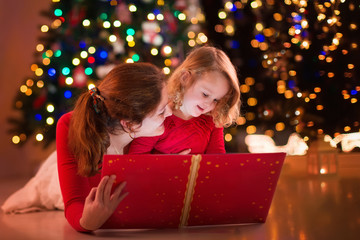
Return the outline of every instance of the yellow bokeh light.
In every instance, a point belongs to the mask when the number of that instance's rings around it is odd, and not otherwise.
[[[230,142],[232,139],[232,135],[230,133],[226,133],[228,134],[225,134],[224,138],[226,142]]]
[[[72,64],[75,66],[79,65],[80,63],[80,59],[79,58],[75,58],[72,60]]]
[[[115,41],[116,43],[117,37],[114,35],[110,35],[109,37],[109,41],[114,43]]]
[[[264,27],[262,23],[257,23],[255,26],[256,30],[260,32],[264,29]]]
[[[278,122],[277,124],[276,122],[275,129],[278,131],[283,131],[285,128],[285,124],[282,122]]]
[[[150,51],[153,56],[159,55],[158,54],[158,49],[154,48],[152,48],[151,51]]]
[[[116,27],[120,27],[121,25],[121,21],[117,20],[116,19],[113,23],[113,26]]]
[[[68,86],[69,85],[73,84],[73,78],[71,77],[67,77],[65,80],[65,82]]]
[[[317,93],[321,92],[321,88],[319,87],[315,87],[314,90],[315,93]]]
[[[243,83],[240,87],[240,91],[243,93],[246,93],[250,91],[250,87],[248,85],[244,84]]]
[[[49,27],[46,25],[42,25],[41,28],[41,32],[45,32],[44,33],[49,31]]]
[[[292,91],[290,90],[286,90],[284,94],[285,98],[287,99],[291,99],[294,95]]]
[[[158,14],[156,17],[156,19],[160,21],[164,20],[164,15],[162,14]]]
[[[62,24],[61,20],[59,19],[55,19],[51,25],[51,28],[55,29],[61,26]]]
[[[25,93],[27,91],[28,87],[25,85],[23,85],[20,87],[20,91],[23,93]]]
[[[234,27],[230,25],[227,25],[225,28],[226,33],[230,35],[234,34]]]
[[[172,53],[172,48],[169,46],[164,46],[163,50],[166,55],[168,55]]]
[[[293,77],[296,76],[297,72],[294,70],[290,70],[289,73],[289,75]]]
[[[190,22],[193,24],[198,24],[198,22],[199,22],[197,18],[193,17],[194,18],[191,18]]]
[[[258,40],[254,39],[252,41],[251,39],[251,43],[250,41],[252,47],[254,48],[258,48],[259,47],[259,43]]]
[[[155,20],[155,14],[151,13],[150,12],[147,16],[148,20],[153,21],[151,20]]]
[[[281,14],[279,13],[275,13],[274,12],[273,17],[276,21],[282,21],[283,18]]]
[[[166,59],[164,62],[165,66],[171,66],[172,62],[170,59]]]
[[[136,12],[137,11],[137,7],[135,5],[131,4],[130,6],[129,4],[129,11],[132,12]]]
[[[29,88],[30,87],[34,85],[34,81],[32,79],[28,79],[26,82],[26,84]]]
[[[90,26],[90,22],[91,24],[90,20],[86,19],[84,19],[82,23],[84,27],[86,27]]]
[[[188,44],[190,47],[194,47],[196,45],[196,41],[194,40],[190,40],[189,39]]]
[[[43,69],[39,68],[38,67],[35,71],[35,75],[38,76],[42,76],[43,74]]]
[[[131,41],[129,42],[128,43],[129,48],[130,47],[134,47],[135,45],[135,41]]]
[[[180,13],[178,16],[178,19],[182,21],[186,20],[186,15],[184,13]]]
[[[36,50],[39,52],[43,51],[44,49],[44,45],[43,44],[39,44],[36,46]]]
[[[39,133],[38,133],[35,138],[36,138],[37,141],[42,141],[44,138],[43,134]]]
[[[88,83],[88,88],[89,90],[95,88],[95,84],[91,83],[89,85]]]
[[[252,77],[246,77],[245,79],[245,83],[250,86],[254,85],[255,81],[256,80]]]
[[[226,12],[225,11],[221,11],[218,13],[218,17],[221,19],[225,19],[227,16]]]
[[[49,125],[53,125],[54,123],[54,119],[52,117],[48,117],[46,120],[46,123]]]
[[[191,38],[189,39],[195,38],[196,35],[195,32],[191,31],[189,31],[187,35],[189,37],[187,38]]]
[[[38,67],[38,65],[36,64],[32,64],[31,66],[31,70],[33,71],[37,71],[36,70]]]
[[[239,125],[243,125],[247,122],[246,121],[245,117],[238,117],[236,121],[237,124]]]
[[[54,112],[55,108],[54,105],[50,104],[48,104],[47,107],[48,108],[46,108],[49,113]]]
[[[44,58],[43,61],[42,61],[45,66],[49,65],[51,61],[50,60],[49,58]]]
[[[88,48],[88,51],[90,54],[94,54],[96,52],[96,48],[92,46]]]
[[[88,53],[85,51],[81,51],[80,56],[80,57],[84,59],[88,57]]]
[[[163,71],[166,75],[170,74],[170,72],[171,72],[169,67],[165,67],[164,66]]]
[[[247,102],[249,106],[255,106],[257,103],[257,99],[255,98],[248,98]]]
[[[246,130],[247,134],[252,134],[256,133],[256,129],[257,131],[256,126],[252,125],[251,125],[247,127]]]
[[[19,144],[20,142],[20,137],[18,136],[13,136],[12,138],[12,142],[15,144]]]
[[[44,82],[41,80],[39,80],[36,85],[37,85],[38,88],[40,88],[44,87]]]
[[[322,105],[317,105],[316,108],[319,112],[320,111],[324,109],[324,106]]]
[[[111,23],[109,21],[105,21],[104,23],[103,21],[103,27],[107,29],[111,27]]]
[[[29,87],[25,93],[25,95],[30,96],[32,93],[32,91]]]

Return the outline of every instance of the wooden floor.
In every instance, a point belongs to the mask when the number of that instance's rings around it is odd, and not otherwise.
[[[97,231],[92,234],[84,234],[74,231],[67,223],[61,211],[53,211],[14,215],[6,215],[0,212],[0,238],[5,240],[28,239],[102,239],[117,238],[134,240],[139,239],[202,239],[210,240],[214,239],[231,240],[267,239],[296,240],[360,239],[360,154],[342,154],[337,156],[336,173],[330,174],[309,175],[308,171],[314,167],[309,168],[308,156],[287,158],[280,178],[266,223],[262,224],[212,227],[203,227],[178,230],[140,230],[136,231],[106,230]],[[1,179],[0,184],[0,205],[13,192],[21,187],[26,183],[27,179]],[[321,162],[310,162],[321,168],[322,164],[326,164],[326,158],[321,158]]]

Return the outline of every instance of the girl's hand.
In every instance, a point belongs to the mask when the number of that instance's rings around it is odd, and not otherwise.
[[[82,216],[80,220],[80,224],[84,229],[91,230],[95,230],[101,227],[106,221],[113,213],[117,207],[120,202],[126,197],[128,193],[122,193],[123,190],[126,184],[126,182],[121,183],[115,190],[111,195],[111,189],[116,177],[115,175],[111,175],[110,177],[108,176],[103,177],[98,186],[91,189],[91,190],[85,201],[85,203]]]
[[[185,155],[190,153],[191,151],[191,149],[188,149],[184,150],[178,153],[180,155]]]

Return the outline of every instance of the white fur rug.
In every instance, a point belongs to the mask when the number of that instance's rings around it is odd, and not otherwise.
[[[28,181],[25,186],[12,194],[8,198],[1,207],[4,212],[9,214],[24,213],[37,211],[52,210],[64,210],[64,205],[59,184],[58,174],[57,167],[57,154],[55,150],[45,161],[41,166],[35,176]]]

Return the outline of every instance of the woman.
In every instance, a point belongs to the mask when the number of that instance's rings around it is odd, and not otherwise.
[[[115,176],[106,176],[101,179],[100,175],[102,158],[104,154],[123,154],[128,144],[136,137],[161,135],[164,131],[163,123],[166,117],[172,114],[168,104],[168,98],[166,90],[166,79],[164,74],[152,64],[144,63],[132,63],[117,66],[108,74],[98,86],[80,96],[73,111],[62,116],[58,121],[56,142],[58,162],[58,170],[61,190],[65,207],[65,216],[74,229],[85,232],[103,228],[115,228],[108,219],[127,194],[123,192],[125,183],[121,184],[111,193],[112,186],[115,180]]]

